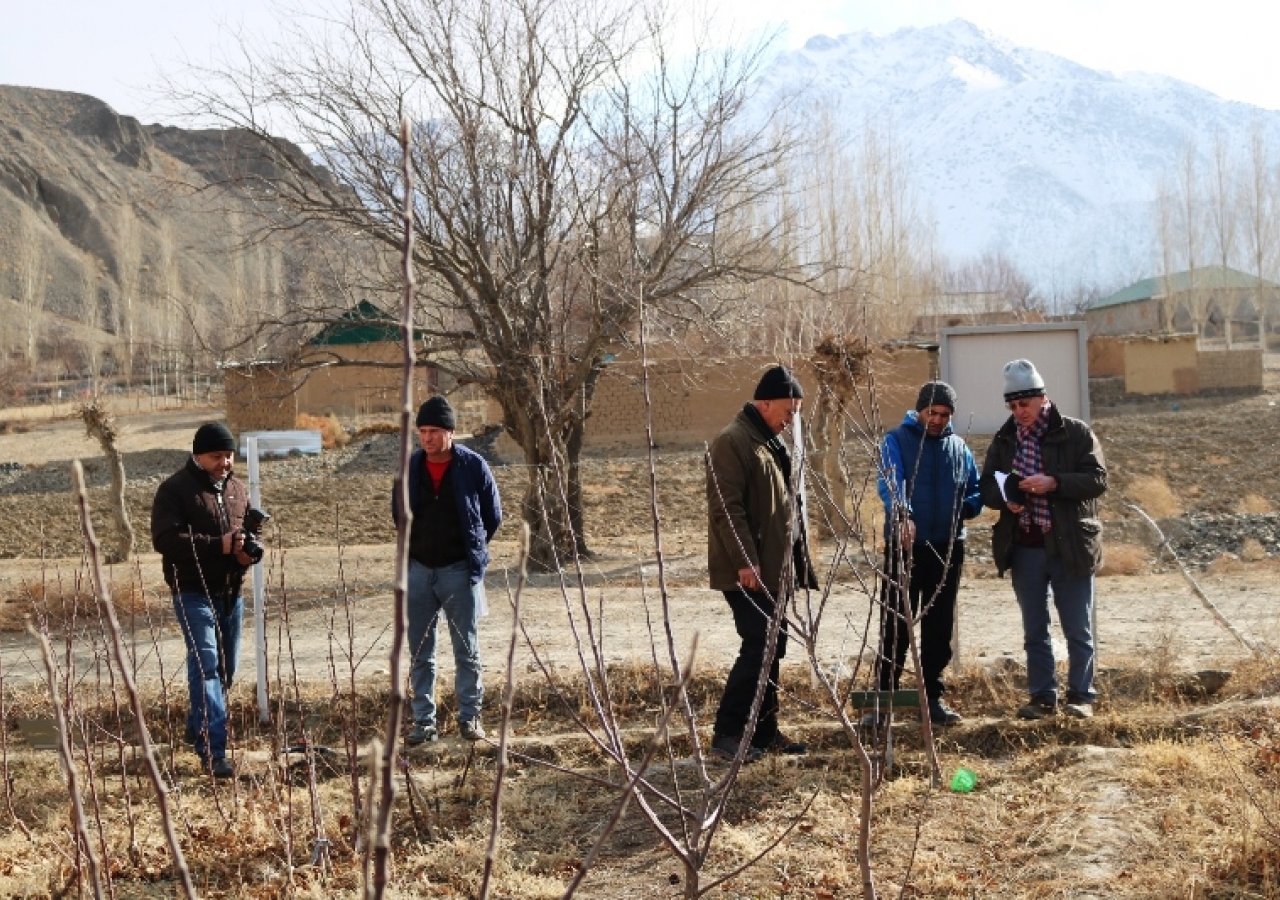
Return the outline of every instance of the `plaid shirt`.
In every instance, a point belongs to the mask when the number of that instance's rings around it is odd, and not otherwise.
[[[1013,463],[1013,474],[1023,477],[1043,473],[1041,445],[1049,426],[1050,401],[1046,400],[1037,419],[1028,427],[1017,426],[1016,450]],[[1033,525],[1046,534],[1053,528],[1049,500],[1042,494],[1027,494],[1025,506],[1019,518],[1020,530],[1031,531]]]

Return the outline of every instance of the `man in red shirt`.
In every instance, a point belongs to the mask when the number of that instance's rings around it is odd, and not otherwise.
[[[480,721],[483,687],[478,642],[478,619],[485,611],[483,576],[489,561],[487,546],[502,521],[501,501],[490,468],[479,454],[453,442],[457,419],[447,399],[435,395],[422,404],[416,419],[421,447],[409,460],[409,500],[413,516],[409,535],[408,634],[410,648],[413,725],[405,741],[412,745],[438,740],[437,707],[434,696],[436,673],[435,657],[437,625],[441,612],[446,620],[454,653],[459,735],[473,741],[486,736]]]

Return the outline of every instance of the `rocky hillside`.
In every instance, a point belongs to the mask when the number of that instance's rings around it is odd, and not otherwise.
[[[278,169],[243,133],[145,126],[87,95],[0,85],[0,351],[5,359],[72,374],[117,371],[132,359],[139,365],[163,350],[188,358],[201,343],[213,344],[215,357],[232,343],[252,314],[282,309],[299,297],[337,293],[317,255],[332,251],[314,227],[259,239],[275,211],[256,187]],[[285,148],[305,163],[301,150]]]

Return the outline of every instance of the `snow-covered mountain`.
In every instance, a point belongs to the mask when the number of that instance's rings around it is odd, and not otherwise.
[[[1189,138],[1197,143],[1201,176],[1209,176],[1215,132],[1223,134],[1242,167],[1256,122],[1263,128],[1274,160],[1280,160],[1280,113],[1226,100],[1177,79],[1151,74],[1116,75],[1090,69],[1052,54],[1020,47],[960,19],[944,25],[903,29],[884,37],[868,32],[810,39],[802,49],[781,54],[763,75],[761,99],[767,104],[783,97],[829,107],[855,136],[869,123],[888,132],[908,154],[912,184],[935,219],[942,248],[955,261],[999,249],[1014,261],[1050,297],[1082,284],[1109,288],[1153,274],[1157,263],[1154,204],[1158,178],[1171,175]]]

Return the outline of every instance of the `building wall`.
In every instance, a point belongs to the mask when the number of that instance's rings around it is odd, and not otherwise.
[[[299,409],[290,372],[282,367],[260,365],[251,367],[224,370],[225,401],[228,428],[237,436],[246,431],[271,430],[287,430],[295,428]]]
[[[1192,394],[1198,392],[1197,339],[1194,334],[1153,338],[1132,339],[1124,343],[1124,373],[1126,393],[1142,395],[1171,394]]]
[[[400,408],[402,348],[397,342],[383,342],[363,345],[345,345],[334,349],[346,359],[357,362],[391,363],[393,368],[353,366],[330,366],[312,370],[297,391],[297,410],[314,415],[333,414],[341,418],[382,413],[396,413]],[[429,395],[430,371],[424,367],[415,371],[414,396],[424,398]]]
[[[1090,336],[1087,342],[1088,366],[1088,374],[1090,378],[1123,377],[1125,368],[1125,341],[1118,336]]]
[[[1199,391],[1252,392],[1260,391],[1263,386],[1263,355],[1261,349],[1234,349],[1230,350],[1202,350],[1197,353],[1197,367],[1199,375]]]
[[[1086,311],[1085,318],[1090,336],[1116,336],[1153,333],[1161,330],[1159,314],[1159,301],[1152,299],[1148,299],[1095,310]]]
[[[673,358],[650,360],[647,365],[653,438],[659,447],[696,447],[714,438],[750,399],[762,372],[779,361],[773,357],[743,357],[728,359],[701,359]],[[641,451],[645,448],[646,430],[643,367],[638,359],[624,357],[609,365],[598,383],[586,429],[584,452]],[[857,400],[850,407],[850,426],[877,433],[883,426],[895,427],[906,410],[913,408],[921,384],[937,376],[936,354],[924,348],[879,349],[873,354],[870,367],[874,390],[860,383]],[[816,374],[804,360],[792,364],[806,394],[805,411],[811,415],[819,392]],[[522,451],[505,433],[493,448],[500,458],[518,461]],[[501,421],[501,411],[491,404],[491,422]]]

